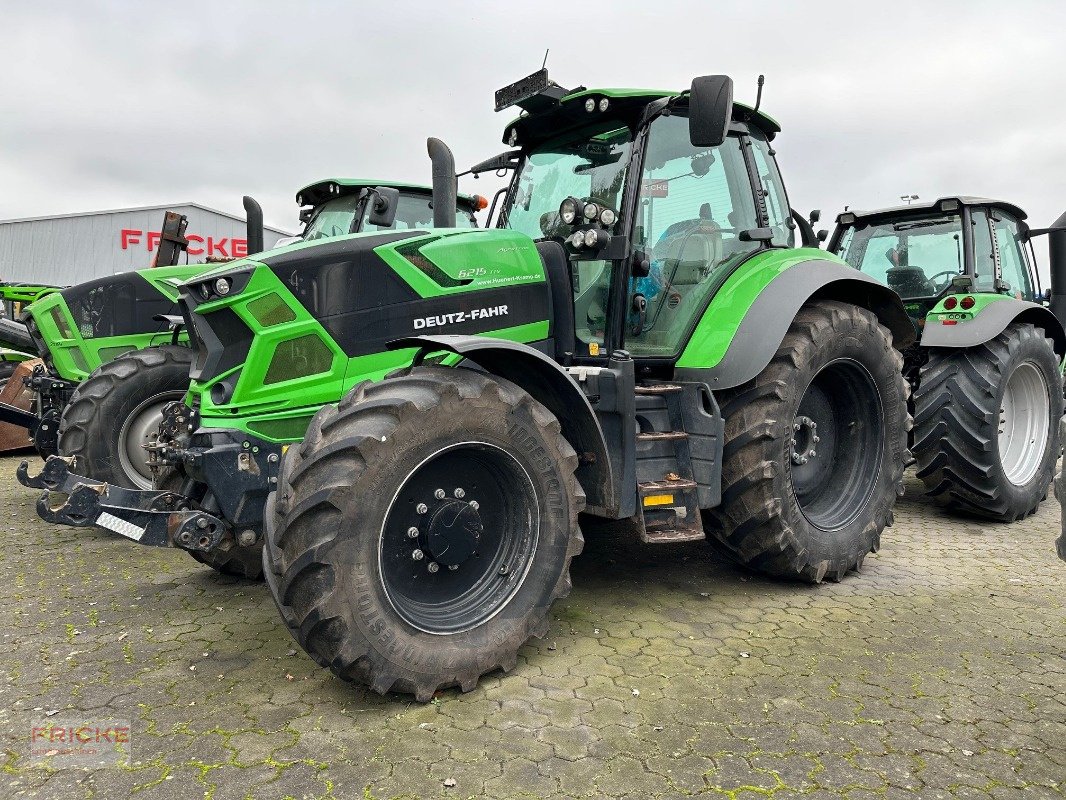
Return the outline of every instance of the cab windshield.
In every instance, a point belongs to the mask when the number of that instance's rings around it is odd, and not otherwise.
[[[522,232],[534,239],[553,238],[562,241],[572,229],[559,219],[559,205],[568,197],[590,200],[618,211],[631,147],[631,134],[627,127],[603,129],[602,125],[597,128],[586,129],[546,143],[528,154],[519,172],[506,218],[506,227]]]
[[[837,252],[848,264],[889,286],[905,300],[936,297],[949,285],[953,277],[964,272],[961,216],[957,215],[937,215],[848,228],[842,238]]]
[[[321,205],[309,221],[301,239],[311,241],[359,232],[374,231],[383,229],[366,221],[367,208],[360,192],[336,198]],[[433,226],[433,212],[430,193],[420,192],[407,192],[400,195],[395,221],[390,230],[404,230],[429,228]],[[456,226],[460,228],[471,228],[476,226],[475,219],[469,210],[459,205],[456,212]],[[357,217],[361,224],[355,225]]]

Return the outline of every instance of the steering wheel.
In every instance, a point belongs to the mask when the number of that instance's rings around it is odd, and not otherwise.
[[[926,280],[929,284],[934,284],[941,276],[948,277],[949,280],[944,283],[944,285],[938,288],[937,292],[941,291],[950,283],[950,278],[952,278],[960,274],[957,270],[951,269],[949,270],[944,270],[927,277]]]

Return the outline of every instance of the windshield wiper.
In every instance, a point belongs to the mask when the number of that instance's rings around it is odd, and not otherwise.
[[[951,220],[940,219],[942,220],[926,220],[920,221],[895,223],[893,226],[893,231],[907,231],[922,228],[948,224],[951,224]]]

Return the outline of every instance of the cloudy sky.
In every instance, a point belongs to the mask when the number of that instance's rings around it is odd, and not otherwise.
[[[757,74],[766,73],[764,108],[784,125],[776,146],[794,207],[804,211],[820,206],[828,219],[845,205],[868,207],[895,203],[902,194],[980,193],[1010,199],[1028,210],[1033,224],[1047,224],[1066,208],[1066,2],[910,2],[884,3],[667,1],[623,2],[328,2],[30,3],[0,0],[0,219],[189,200],[239,213],[244,192],[261,200],[269,223],[296,228],[295,190],[322,176],[363,176],[429,182],[426,135],[446,140],[463,166],[503,149],[500,133],[509,116],[492,111],[492,91],[537,69],[548,47],[550,75],[562,85],[684,88],[696,74],[727,73],[735,78],[737,99],[753,100]],[[465,180],[460,189],[485,193],[488,183]]]

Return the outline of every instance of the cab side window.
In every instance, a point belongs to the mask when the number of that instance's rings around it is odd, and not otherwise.
[[[1034,301],[1034,289],[1029,266],[1024,249],[1019,227],[1016,220],[1000,212],[993,212],[995,243],[1000,253],[1001,278],[1009,287],[1010,295],[1023,300]]]
[[[765,198],[770,227],[773,231],[772,246],[794,247],[795,232],[789,225],[791,215],[790,208],[782,179],[776,163],[776,159],[771,154],[769,144],[758,131],[753,131],[752,136],[754,158],[759,174],[762,186],[766,193]]]
[[[995,264],[993,252],[993,243],[989,227],[989,219],[985,210],[973,209],[970,214],[974,243],[974,250],[975,286],[978,290],[987,291],[992,291],[994,287],[995,271]]]

